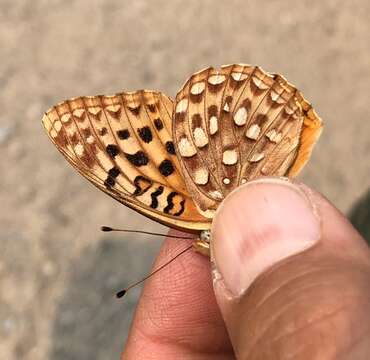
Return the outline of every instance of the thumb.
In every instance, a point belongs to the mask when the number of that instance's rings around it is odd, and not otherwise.
[[[263,178],[249,183],[237,189],[223,203],[217,213],[212,226],[211,256],[213,263],[214,292],[238,359],[332,359],[337,357],[343,359],[370,359],[370,311],[370,252],[366,243],[341,213],[324,198],[307,187],[281,178]]]

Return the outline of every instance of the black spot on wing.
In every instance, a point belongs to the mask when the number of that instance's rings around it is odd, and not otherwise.
[[[128,108],[133,115],[137,116],[139,115],[141,106],[140,105],[136,107],[132,107],[128,106]]]
[[[108,188],[114,187],[116,182],[115,179],[120,173],[120,169],[114,166],[108,171],[108,175],[105,181],[104,180],[104,185]]]
[[[151,202],[150,207],[154,209],[156,209],[158,206],[159,205],[157,197],[161,195],[162,194],[164,190],[163,186],[159,186],[157,190],[152,193],[151,194]]]
[[[173,201],[174,197],[178,195],[178,193],[176,192],[171,192],[167,197],[167,206],[165,207],[163,211],[168,214],[170,211],[171,210],[173,209],[174,205]]]
[[[146,143],[148,143],[152,141],[153,137],[152,138],[152,133],[149,127],[150,126],[145,126],[141,128],[138,128],[137,130],[139,135],[142,140]]]
[[[109,176],[113,178],[116,178],[120,173],[120,172],[119,168],[115,167],[114,167],[110,169],[108,173]]]
[[[167,141],[165,145],[166,149],[169,154],[175,155],[175,150],[174,143],[171,141]]]
[[[142,150],[138,151],[134,154],[129,154],[125,153],[125,157],[134,165],[140,167],[148,164],[149,160],[147,156]]]
[[[106,127],[102,127],[99,131],[99,133],[102,137],[103,136],[107,134],[107,130]]]
[[[180,203],[180,210],[174,214],[172,215],[176,216],[179,216],[184,212],[185,208],[185,200],[182,200]]]
[[[124,140],[128,139],[130,136],[129,130],[127,129],[122,129],[117,131],[117,135],[119,139]]]
[[[166,177],[170,175],[174,172],[174,168],[173,165],[171,161],[167,159],[164,159],[159,166],[159,170],[162,175]]]
[[[152,185],[152,181],[144,177],[144,176],[139,175],[135,177],[134,182],[135,187],[136,187],[134,192],[133,195],[138,196],[136,195],[141,195],[147,191],[151,186]]]
[[[104,185],[108,188],[110,188],[114,186],[115,184],[115,179],[109,176],[108,176],[104,182]]]
[[[161,119],[158,118],[154,120],[154,124],[157,130],[159,131],[163,129],[163,123]]]
[[[173,214],[169,213],[174,209],[175,205],[174,201],[173,201],[176,196],[178,196],[180,195],[176,192],[171,192],[167,197],[167,205],[164,209],[163,211],[168,214],[170,214],[174,216],[179,216],[184,212],[185,208],[185,200],[180,196],[181,200],[182,199],[179,204],[180,206],[180,210]]]
[[[110,144],[108,146],[107,144],[106,150],[109,155],[113,158],[114,158],[118,155],[119,151],[119,148],[116,146],[118,145]]]
[[[156,110],[156,105],[154,104],[147,104],[147,108],[148,108],[150,112],[154,113]]]

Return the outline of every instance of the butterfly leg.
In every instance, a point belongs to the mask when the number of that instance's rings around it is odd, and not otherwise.
[[[210,257],[210,247],[211,235],[209,230],[205,230],[200,233],[200,237],[193,243],[193,247],[195,251],[205,256]]]

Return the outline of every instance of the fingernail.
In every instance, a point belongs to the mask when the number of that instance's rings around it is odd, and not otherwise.
[[[213,267],[214,282],[222,282],[224,287],[234,296],[239,296],[246,291],[253,281],[261,274],[284,259],[308,249],[318,242],[320,235],[320,221],[313,204],[308,195],[299,186],[280,178],[264,178],[246,184],[239,188],[227,197],[219,208],[213,221],[212,229],[211,256]]]

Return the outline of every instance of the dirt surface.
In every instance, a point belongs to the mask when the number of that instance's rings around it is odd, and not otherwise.
[[[322,192],[345,213],[370,186],[370,128],[369,113],[370,73],[369,22],[370,4],[368,0],[298,1],[225,1],[203,0],[172,1],[54,0],[22,1],[0,0],[0,150],[2,155],[0,197],[1,246],[0,263],[0,359],[116,359],[123,346],[133,310],[140,288],[131,293],[125,302],[117,302],[112,296],[115,290],[146,273],[160,244],[160,239],[119,235],[110,236],[100,233],[98,227],[103,224],[153,230],[160,227],[127,209],[93,188],[72,169],[52,146],[40,125],[43,111],[60,100],[79,95],[91,95],[146,88],[158,89],[173,96],[189,74],[207,66],[239,62],[257,64],[270,71],[282,73],[302,90],[325,121],[325,130],[310,162],[301,177],[307,183]]]

